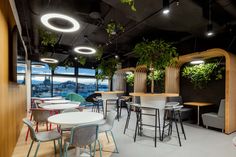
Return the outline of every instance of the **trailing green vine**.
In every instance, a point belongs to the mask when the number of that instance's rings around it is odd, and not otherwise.
[[[124,32],[125,30],[125,28],[119,23],[117,23],[113,20],[112,20],[107,24],[106,31],[108,34],[110,38],[112,35],[115,35],[120,32]]]
[[[194,86],[194,88],[198,88],[202,89],[202,88],[206,87],[207,83],[212,80],[219,80],[223,78],[223,74],[222,74],[225,69],[224,67],[219,67],[219,63],[208,63],[204,64],[201,64],[192,66],[188,66],[184,67],[182,72],[182,76],[190,80],[191,84],[192,82]]]
[[[121,0],[119,1],[123,4],[126,4],[130,6],[132,11],[136,11],[135,4],[134,0]]]
[[[97,80],[98,79],[104,80],[107,76],[109,80],[112,79],[112,78],[114,74],[117,69],[118,60],[114,59],[116,58],[111,58],[107,60],[103,60],[102,58],[100,65],[99,63],[97,70],[99,71],[97,75],[96,76]]]
[[[56,33],[45,30],[41,28],[39,28],[39,30],[40,42],[42,46],[49,46],[54,47],[58,40],[58,35]]]

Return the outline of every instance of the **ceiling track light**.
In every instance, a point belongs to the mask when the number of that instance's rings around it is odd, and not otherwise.
[[[212,15],[211,11],[212,13],[211,0],[209,0],[209,5],[208,3],[209,7],[209,8],[208,12],[209,10],[208,22],[206,36],[210,37],[214,35],[213,28],[212,19]]]
[[[162,13],[165,15],[169,14],[170,10],[169,8],[170,4],[169,0],[163,0],[163,8]]]

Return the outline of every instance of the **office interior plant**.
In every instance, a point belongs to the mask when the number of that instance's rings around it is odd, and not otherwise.
[[[102,59],[99,65],[98,65],[96,77],[98,79],[103,80],[107,78],[108,78],[109,84],[108,89],[111,90],[111,81],[114,74],[117,69],[117,64],[119,63],[117,59],[113,58],[110,58],[106,60],[104,59]]]
[[[123,4],[125,4],[129,5],[132,11],[136,11],[135,4],[134,0],[121,0],[119,1]]]
[[[145,40],[141,42],[136,44],[133,50],[139,59],[138,64],[142,65],[143,64],[147,66],[150,71],[151,75],[151,92],[154,93],[154,74],[155,70],[166,70],[164,69],[168,66],[175,65],[176,61],[177,62],[176,58],[178,55],[176,51],[176,48],[172,46],[172,44],[167,42],[163,40],[156,40],[148,41],[150,40]]]
[[[134,86],[134,73],[130,73],[126,75],[125,79],[129,86]]]
[[[42,46],[46,46],[47,48],[47,46],[54,47],[58,41],[58,37],[59,38],[57,34],[53,32],[46,30],[42,28],[39,28],[38,32],[39,30],[40,43]]]
[[[219,80],[223,78],[223,73],[225,69],[224,67],[220,67],[219,64],[220,63],[205,63],[207,64],[202,64],[191,66],[185,66],[182,71],[182,76],[190,80],[190,81],[193,85],[195,89],[198,88],[200,89],[205,88],[209,81],[214,80]]]
[[[112,37],[110,36],[115,35],[120,32],[124,32],[125,30],[124,26],[123,26],[119,23],[118,23],[113,20],[112,20],[107,24],[106,31],[107,32],[109,37]]]

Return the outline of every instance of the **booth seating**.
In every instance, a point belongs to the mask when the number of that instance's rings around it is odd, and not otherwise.
[[[202,114],[203,123],[206,127],[207,129],[210,125],[210,127],[219,128],[217,129],[222,129],[222,132],[224,132],[225,124],[225,99],[221,99],[219,108],[218,113],[208,113]]]

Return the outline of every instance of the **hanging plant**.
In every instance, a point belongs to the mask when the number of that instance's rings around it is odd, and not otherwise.
[[[134,84],[134,73],[129,73],[131,74],[127,74],[125,80],[126,78],[126,82],[129,84],[127,85],[133,86]]]
[[[58,41],[58,35],[56,33],[46,30],[45,30],[41,28],[39,28],[39,30],[40,42],[42,46],[46,46],[47,48],[47,46],[54,47]]]
[[[123,4],[126,4],[130,6],[132,11],[136,11],[134,0],[121,0],[119,1]]]
[[[154,93],[154,73],[155,69],[158,70],[163,70],[168,66],[173,65],[177,62],[175,58],[178,56],[177,51],[176,53],[176,48],[171,45],[171,44],[166,42],[163,40],[155,40],[151,41],[145,40],[144,41],[139,43],[135,45],[134,51],[137,56],[139,59],[138,64],[142,64],[146,65],[150,70],[151,68],[151,78],[152,76],[151,83],[151,92]]]
[[[97,48],[96,57],[97,62],[98,61],[101,60],[103,53],[104,50],[102,46],[103,45],[99,45]]]
[[[190,80],[191,84],[192,82],[194,86],[194,88],[198,88],[201,89],[205,87],[206,87],[207,83],[213,79],[214,80],[219,80],[223,78],[223,76],[222,74],[225,68],[223,67],[219,67],[219,63],[207,63],[205,64],[196,65],[192,66],[188,66],[184,67],[182,72],[182,76]]]
[[[52,64],[48,63],[49,69],[53,71],[55,71],[58,65],[59,64]]]
[[[78,60],[81,65],[85,65],[86,63],[86,57],[82,56],[80,56],[79,55]]]
[[[107,76],[109,80],[110,79],[112,78],[114,74],[117,69],[118,60],[114,58],[109,58],[111,59],[105,60],[102,59],[100,64],[99,64],[97,69],[99,70],[99,73],[95,76],[99,79],[104,80]]]
[[[124,32],[125,30],[123,26],[119,23],[114,22],[116,21],[111,20],[107,25],[106,31],[108,34],[110,38],[112,35],[115,35],[120,32]]]

